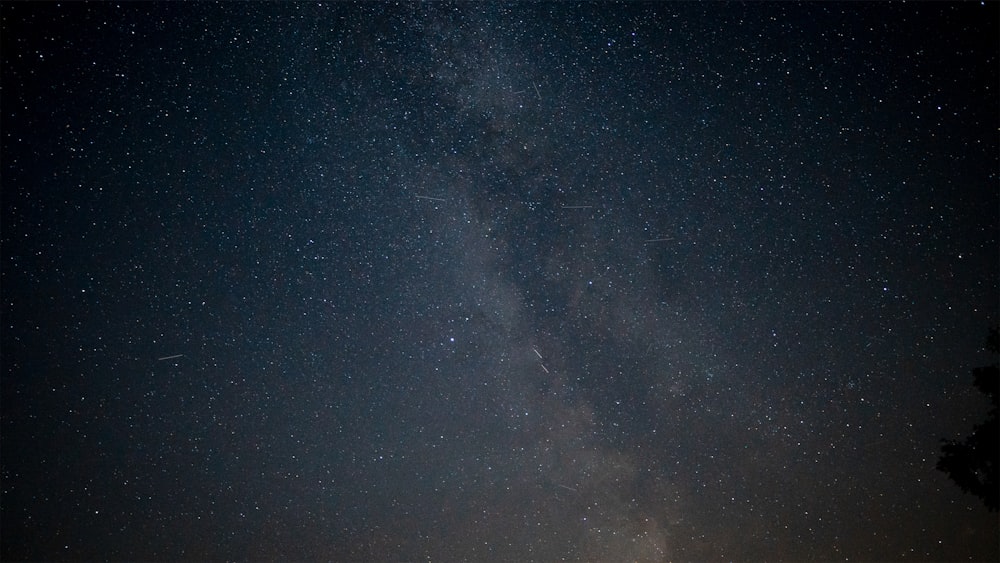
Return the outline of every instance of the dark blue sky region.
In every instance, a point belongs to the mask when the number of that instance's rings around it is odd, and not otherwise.
[[[935,469],[941,438],[961,438],[983,419],[988,405],[972,384],[971,368],[993,362],[982,343],[998,316],[998,5],[992,3],[632,4],[2,3],[2,270],[2,456],[2,559],[7,560],[338,560],[342,561],[997,560],[997,516]]]

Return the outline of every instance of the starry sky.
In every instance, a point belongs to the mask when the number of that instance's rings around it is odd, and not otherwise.
[[[972,368],[994,361],[982,346],[998,315],[998,42],[999,3],[958,4],[506,3],[1,4],[2,351],[2,559],[7,560],[338,560],[342,561],[997,560],[998,517],[934,468],[942,438],[963,438],[985,417],[987,402],[972,386]]]

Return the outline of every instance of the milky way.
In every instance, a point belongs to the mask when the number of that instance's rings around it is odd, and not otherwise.
[[[997,517],[935,470],[941,438],[961,438],[983,419],[987,406],[972,386],[971,368],[993,361],[981,345],[998,316],[998,4],[296,4],[2,4],[2,554],[4,560],[336,560],[341,561],[996,560]]]

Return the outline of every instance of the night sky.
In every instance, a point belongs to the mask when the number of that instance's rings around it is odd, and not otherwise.
[[[608,561],[997,560],[998,516],[935,469],[942,438],[963,438],[985,417],[988,402],[972,385],[972,368],[995,361],[982,345],[1000,313],[998,231],[998,35],[1000,4],[290,4],[4,4],[2,14],[2,278],[2,498],[3,560]]]

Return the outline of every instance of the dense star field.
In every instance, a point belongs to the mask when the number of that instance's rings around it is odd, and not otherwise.
[[[997,560],[998,516],[935,469],[942,438],[962,439],[984,418],[988,404],[972,385],[972,368],[995,361],[982,345],[998,316],[998,27],[1000,4],[634,4],[2,3],[2,178],[2,442],[2,560],[618,561]]]

